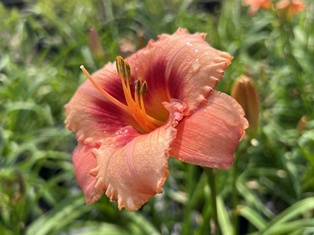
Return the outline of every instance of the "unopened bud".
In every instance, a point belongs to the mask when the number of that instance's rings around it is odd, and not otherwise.
[[[249,123],[249,128],[245,131],[247,132],[249,136],[253,137],[256,132],[258,128],[259,122],[259,98],[255,87],[253,83],[249,77],[243,75],[236,79],[236,80],[233,85],[232,92],[231,90],[231,95],[242,107],[245,113],[245,116]]]
[[[90,29],[89,27],[89,46],[92,53],[92,54],[96,60],[101,61],[103,59],[104,55],[104,51],[97,32],[95,29],[96,28],[91,27]]]
[[[308,118],[306,116],[302,116],[297,125],[297,130],[301,132],[304,131],[308,122]]]

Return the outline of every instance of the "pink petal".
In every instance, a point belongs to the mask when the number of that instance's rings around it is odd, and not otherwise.
[[[146,80],[149,88],[148,92],[145,98],[149,111],[157,116],[156,110],[162,110],[161,102],[173,98],[178,99],[187,104],[186,114],[190,112],[199,106],[200,103],[205,101],[213,91],[223,75],[226,68],[230,63],[232,57],[227,53],[214,49],[204,40],[205,34],[198,33],[194,34],[190,34],[180,27],[175,34],[171,35],[162,34],[155,42],[151,40],[146,48],[138,52],[138,59],[136,60],[137,68],[137,72],[140,78]]]
[[[244,117],[244,112],[240,105],[231,97],[223,93],[217,92],[215,91],[210,97],[207,104],[190,116],[184,118],[177,127],[177,136],[170,152],[171,156],[185,162],[206,167],[210,167],[226,169],[232,166],[233,160],[233,155],[238,145],[238,143],[244,134],[245,130],[248,126],[247,120]]]
[[[77,147],[75,149],[73,153],[73,161],[76,178],[77,181],[79,185],[82,189],[86,198],[86,202],[88,203],[92,201],[97,201],[100,197],[102,193],[102,192],[95,190],[95,188],[94,187],[97,181],[96,181],[95,177],[94,177],[90,175],[90,170],[96,167],[97,163],[95,158],[92,154],[92,149],[94,149],[90,146],[79,143]]]
[[[95,148],[92,152],[96,159],[97,163],[96,165],[90,154],[91,147],[79,152],[75,157],[75,169],[80,186],[82,187],[87,198],[87,203],[92,203],[99,199],[104,192],[113,201],[118,201],[119,210],[124,207],[130,211],[138,209],[154,195],[162,192],[162,187],[168,175],[168,165],[169,149],[176,134],[175,126],[182,117],[182,112],[184,105],[179,102],[173,101],[169,104],[164,104],[170,113],[167,123],[149,134],[139,135],[137,131],[129,126],[122,129],[105,140],[102,144],[99,149]],[[90,171],[90,174],[94,176],[97,181],[91,180],[91,176],[87,176],[87,167]],[[90,163],[85,167],[86,162]],[[77,155],[82,154],[82,156]]]

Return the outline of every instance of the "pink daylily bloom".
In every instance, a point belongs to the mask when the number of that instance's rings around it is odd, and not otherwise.
[[[68,129],[75,133],[79,143],[73,154],[73,160],[77,180],[85,195],[87,204],[93,203],[102,197],[104,193],[113,201],[117,201],[119,209],[124,208],[130,211],[137,210],[154,195],[162,192],[162,187],[169,173],[168,168],[168,160],[170,156],[185,162],[202,166],[226,169],[230,168],[233,162],[233,154],[248,125],[241,107],[234,99],[227,95],[214,90],[224,73],[232,58],[229,54],[212,48],[205,40],[205,34],[200,33],[190,34],[180,27],[173,35],[162,34],[157,41],[151,40],[146,47],[140,50],[124,60],[118,56],[115,64],[110,62],[91,76],[82,68],[89,79],[80,86],[69,103],[65,107],[67,116],[65,122]]]
[[[282,0],[276,4],[276,8],[282,11],[285,11],[287,18],[291,18],[293,15],[301,12],[305,10],[306,7],[303,1],[301,0]]]
[[[271,5],[271,0],[244,0],[243,3],[243,5],[249,6],[249,11],[248,9],[249,14],[253,15],[260,9],[270,9]]]

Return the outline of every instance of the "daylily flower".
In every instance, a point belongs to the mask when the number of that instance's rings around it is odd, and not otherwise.
[[[305,5],[302,0],[282,0],[276,4],[276,8],[280,10],[281,11],[283,11],[285,16],[289,19],[290,18],[295,14],[296,14],[305,10]]]
[[[271,0],[244,0],[243,3],[243,5],[249,6],[249,11],[248,9],[249,14],[253,15],[254,14],[260,9],[270,9],[271,5]]]
[[[144,48],[127,58],[117,57],[116,63],[109,63],[91,76],[82,65],[82,69],[88,78],[78,89],[71,100],[65,107],[67,117],[65,121],[67,128],[76,134],[79,143],[73,154],[73,159],[77,182],[83,190],[88,204],[93,203],[102,197],[104,192],[113,201],[117,201],[119,209],[124,207],[130,211],[138,209],[153,196],[158,193],[162,193],[162,187],[169,173],[168,168],[168,160],[170,156],[185,162],[207,167],[226,169],[232,166],[234,152],[248,125],[242,108],[232,97],[214,90],[224,73],[232,58],[229,54],[212,48],[205,40],[205,34],[201,33],[190,34],[180,27],[173,35],[162,34],[157,41],[149,41],[148,46]]]

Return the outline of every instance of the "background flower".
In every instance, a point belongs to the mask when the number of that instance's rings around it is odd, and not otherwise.
[[[276,8],[281,11],[283,11],[286,17],[287,18],[289,19],[290,18],[295,14],[299,13],[305,10],[305,5],[303,1],[301,0],[282,0],[276,4]]]
[[[260,9],[270,9],[271,5],[271,0],[244,0],[242,5],[249,6],[249,11],[248,9],[249,14],[253,15],[254,14]]]

